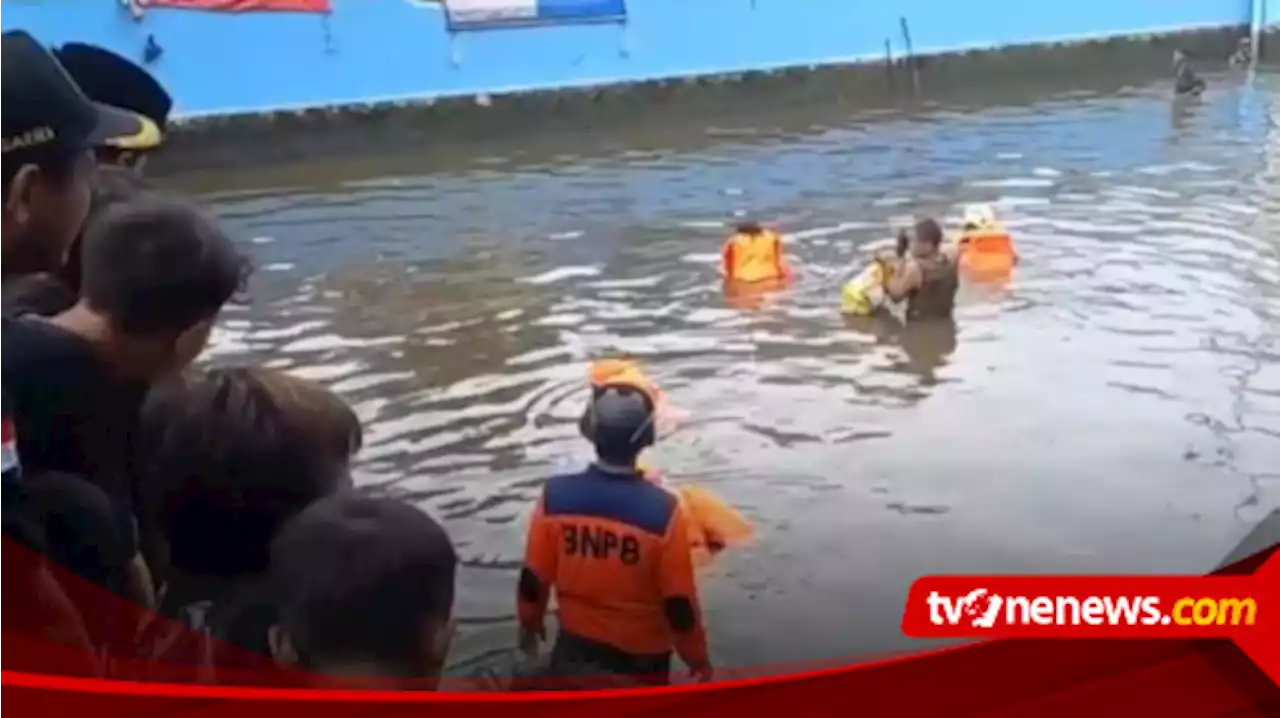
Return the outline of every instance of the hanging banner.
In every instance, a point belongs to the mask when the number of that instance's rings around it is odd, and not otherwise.
[[[143,8],[154,7],[162,7],[223,12],[248,12],[261,11],[327,13],[331,11],[331,0],[136,0]]]
[[[622,22],[626,16],[625,0],[444,0],[449,26],[455,30],[492,28],[516,25],[542,25],[593,22]]]

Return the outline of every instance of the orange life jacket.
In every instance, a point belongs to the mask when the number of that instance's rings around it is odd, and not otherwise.
[[[1006,231],[997,228],[992,229],[972,230],[963,234],[961,240],[966,253],[973,252],[987,254],[1004,254],[1011,255],[1015,254],[1011,237]]]
[[[738,233],[727,240],[722,251],[724,275],[728,280],[740,282],[756,282],[783,279],[789,276],[790,272],[784,260],[782,243],[779,235],[769,229],[758,233]]]
[[[1016,254],[1011,236],[1001,228],[971,230],[966,232],[961,236],[959,263],[963,268],[981,272],[1006,271],[1011,270],[1016,261]]]

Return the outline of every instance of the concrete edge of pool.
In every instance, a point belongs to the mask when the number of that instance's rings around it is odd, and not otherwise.
[[[910,65],[904,56],[836,65],[678,78],[636,83],[418,101],[347,105],[320,109],[192,118],[175,122],[167,150],[155,158],[154,167],[160,173],[298,163],[321,158],[388,153],[526,138],[539,134],[580,135],[660,123],[732,118],[735,107],[785,107],[822,102],[856,110],[917,106],[942,100],[979,107],[997,87],[1004,100],[1021,89],[1031,96],[1082,88],[1119,90],[1131,82],[1145,83],[1169,69],[1174,47],[1192,52],[1201,71],[1221,70],[1238,40],[1249,35],[1247,24],[1223,28],[1053,44],[1034,44],[915,57]],[[1280,64],[1280,28],[1272,28],[1263,36],[1264,65]]]

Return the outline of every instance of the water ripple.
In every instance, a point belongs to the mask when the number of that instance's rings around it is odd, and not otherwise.
[[[1280,244],[1280,143],[1273,124],[1235,122],[1237,90],[1211,91],[1201,105],[1171,115],[1164,84],[1103,94],[1063,93],[1036,103],[850,114],[844,108],[801,110],[775,124],[731,118],[683,137],[605,139],[602,146],[491,158],[468,167],[310,186],[294,177],[269,190],[211,194],[221,214],[248,238],[261,265],[290,268],[258,276],[252,305],[233,308],[215,334],[211,361],[264,361],[329,383],[351,401],[368,427],[361,482],[414,499],[447,522],[464,558],[461,662],[505,646],[512,598],[528,507],[545,477],[588,456],[576,429],[587,359],[607,353],[630,353],[646,363],[688,420],[654,450],[673,479],[708,483],[759,522],[760,545],[725,559],[706,580],[707,601],[794,627],[797,644],[834,645],[817,627],[847,620],[894,622],[909,580],[922,572],[1028,570],[1206,571],[1280,496]],[[1015,233],[1023,262],[1009,287],[963,287],[956,327],[917,328],[842,321],[835,309],[838,286],[914,212],[932,212],[954,226],[967,202],[992,202]],[[750,303],[726,300],[714,269],[725,228],[745,214],[780,224],[799,274],[794,288]],[[761,650],[747,625],[712,621],[720,651],[743,662],[786,654],[775,644]],[[886,649],[898,638],[850,638],[838,651]],[[803,626],[785,592],[800,585],[813,600]],[[1267,105],[1280,83],[1269,76],[1249,102]]]

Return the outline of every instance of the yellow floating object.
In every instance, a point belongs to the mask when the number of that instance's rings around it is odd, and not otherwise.
[[[869,316],[883,304],[885,297],[883,286],[885,278],[885,268],[883,263],[877,261],[869,265],[857,276],[845,283],[841,292],[841,312],[857,316]]]

